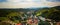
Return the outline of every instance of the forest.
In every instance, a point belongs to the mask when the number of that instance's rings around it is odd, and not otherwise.
[[[27,21],[27,20],[32,19],[33,22],[31,24],[34,23],[34,20],[37,18],[37,20],[40,20],[38,21],[38,25],[52,25],[48,23],[51,22],[53,23],[53,25],[56,25],[57,22],[60,22],[60,6],[56,6],[56,7],[44,7],[44,8],[35,8],[35,9],[32,9],[33,8],[29,9],[27,8],[27,9],[22,9],[22,8],[21,9],[0,9],[0,25],[12,25],[13,24],[13,25],[18,23],[22,23],[22,25],[24,24],[29,24],[30,25]],[[50,19],[51,21],[47,20],[44,21],[39,18],[40,16],[46,19]],[[35,17],[37,17],[35,18]],[[54,22],[56,22],[54,23]],[[13,24],[13,23],[15,23]],[[5,24],[6,23],[6,24]]]

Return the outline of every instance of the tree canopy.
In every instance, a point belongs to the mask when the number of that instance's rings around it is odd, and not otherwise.
[[[48,9],[47,11],[47,9],[43,9],[37,12],[38,15],[39,13],[39,15],[49,19],[54,20],[57,22],[59,22],[60,20],[60,7],[58,5],[57,7],[53,7]]]

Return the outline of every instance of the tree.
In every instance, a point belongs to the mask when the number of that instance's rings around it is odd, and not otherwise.
[[[35,12],[36,16],[42,16],[40,15],[44,16],[42,15],[47,14],[48,10],[48,8],[44,8],[40,10],[39,9],[36,13]]]
[[[0,25],[12,25],[10,23],[4,22],[0,22]]]
[[[59,11],[57,7],[57,9],[55,8],[51,8],[48,12],[47,18],[54,20],[57,22],[59,22],[60,20],[60,9]]]
[[[5,21],[10,19],[6,17],[0,17],[0,21]]]
[[[60,7],[58,5],[57,7],[53,7],[48,9],[49,10],[44,9],[43,11],[43,8],[40,12],[39,10],[39,15],[44,16],[44,17],[55,21],[58,22],[60,21]],[[40,15],[40,13],[41,13],[41,14]]]
[[[11,21],[15,22],[19,22],[21,19],[20,15],[22,15],[18,12],[10,12],[7,16]]]

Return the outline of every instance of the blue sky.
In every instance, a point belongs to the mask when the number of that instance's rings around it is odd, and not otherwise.
[[[0,2],[6,2],[8,0],[0,0]]]
[[[48,0],[46,1],[53,2],[60,2],[60,0]],[[0,2],[6,2],[8,0],[0,0]],[[41,0],[33,0],[31,1],[39,2]],[[24,1],[25,1],[26,0],[24,0]]]
[[[46,1],[53,2],[60,2],[60,0],[48,0]]]

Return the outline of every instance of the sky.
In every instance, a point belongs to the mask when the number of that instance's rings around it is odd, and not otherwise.
[[[60,0],[0,0],[0,8],[26,8],[37,7],[49,7],[60,6]]]

